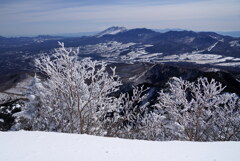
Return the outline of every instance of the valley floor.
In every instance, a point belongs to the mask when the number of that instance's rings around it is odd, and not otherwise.
[[[130,140],[115,138],[109,138],[85,135],[43,132],[34,132],[21,131],[17,132],[0,132],[0,160],[5,161],[80,161],[240,161],[240,155],[239,151],[240,147],[240,142],[187,142],[179,141],[159,142],[136,140]]]

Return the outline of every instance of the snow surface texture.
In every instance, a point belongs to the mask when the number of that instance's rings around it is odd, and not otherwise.
[[[73,161],[146,161],[219,161],[239,161],[240,157],[239,148],[240,150],[240,142],[185,142],[176,141],[166,142],[159,142],[136,140],[128,140],[116,138],[108,138],[93,136],[74,134],[55,133],[45,132],[34,132],[21,131],[17,132],[0,132],[0,141],[1,145],[0,152],[0,160],[5,161]]]

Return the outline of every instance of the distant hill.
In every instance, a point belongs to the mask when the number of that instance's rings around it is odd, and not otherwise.
[[[225,32],[217,31],[218,34],[219,32],[219,34],[228,36],[237,37],[239,38],[240,36],[240,31],[235,31]]]
[[[240,31],[231,31],[225,32],[227,31],[223,32],[225,31],[214,31],[217,33],[221,35],[234,37],[239,38],[240,36]],[[175,31],[183,31],[187,29],[175,28],[168,28],[166,29],[151,29],[157,32],[166,33],[164,32]],[[203,30],[202,32],[204,32]]]

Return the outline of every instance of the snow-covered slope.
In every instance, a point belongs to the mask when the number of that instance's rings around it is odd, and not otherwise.
[[[240,142],[213,142],[205,143],[172,141],[170,142],[155,142],[149,141],[129,140],[114,138],[108,138],[84,135],[41,132],[31,132],[22,131],[18,132],[0,132],[0,160],[5,161],[80,161],[239,161],[240,157],[239,148],[240,150]]]
[[[97,37],[101,37],[105,35],[114,35],[119,33],[122,32],[126,31],[127,29],[124,27],[112,26],[114,27],[111,27],[103,31],[96,35]]]
[[[237,57],[225,56],[217,54],[207,54],[202,52],[206,51],[210,51],[216,46],[219,41],[210,46],[206,49],[201,51],[195,51],[188,53],[177,54],[173,54],[167,55],[163,53],[159,53],[149,52],[147,50],[148,47],[152,47],[154,45],[148,44],[143,45],[138,43],[123,43],[116,41],[107,41],[109,42],[94,44],[96,45],[88,45],[79,47],[81,55],[87,56],[88,55],[96,55],[102,57],[104,61],[111,62],[123,62],[127,63],[132,62],[157,62],[161,63],[172,62],[184,62],[200,64],[207,64],[216,66],[220,66],[239,67],[240,65],[240,58]]]

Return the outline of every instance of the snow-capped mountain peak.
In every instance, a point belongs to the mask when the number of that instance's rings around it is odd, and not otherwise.
[[[101,32],[96,35],[97,37],[101,37],[105,35],[114,35],[119,33],[122,32],[126,31],[127,29],[124,27],[113,26],[113,27],[108,28],[105,30]]]

